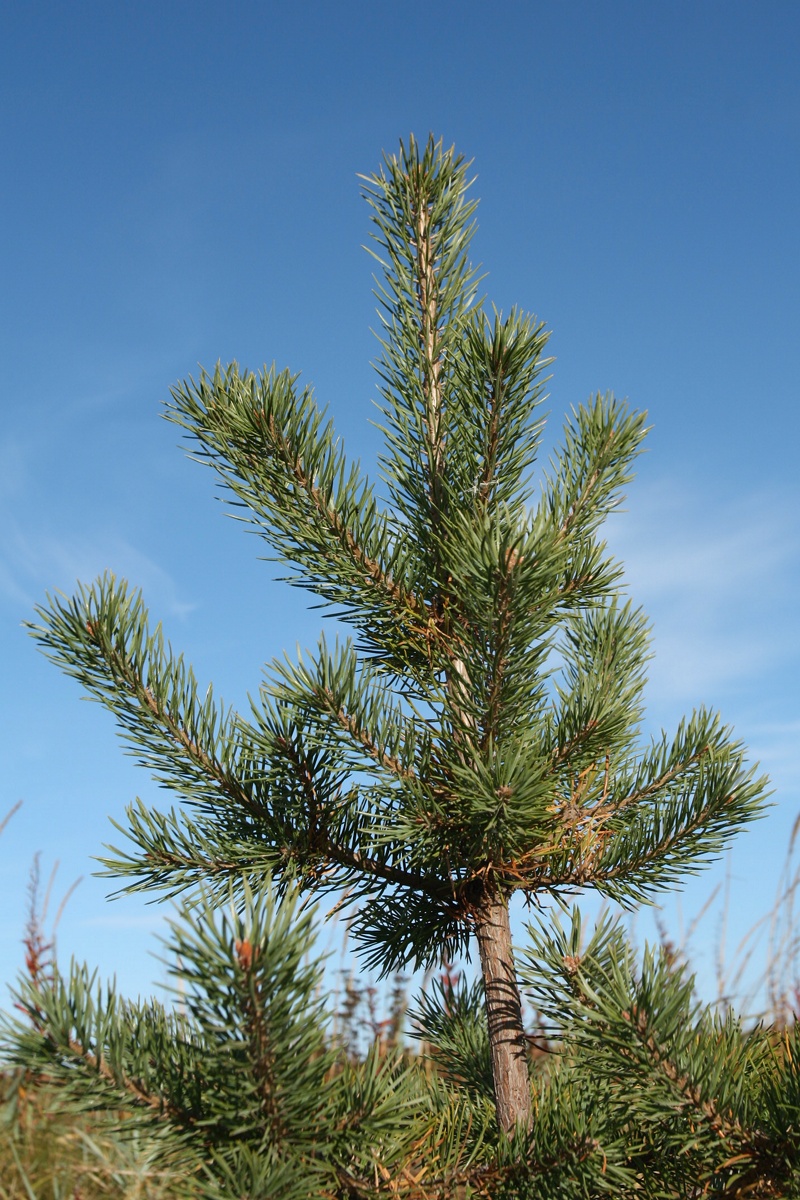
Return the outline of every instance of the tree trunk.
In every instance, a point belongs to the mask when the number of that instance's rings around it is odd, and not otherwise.
[[[532,1125],[532,1104],[527,1052],[527,1041],[522,1020],[521,1003],[513,957],[507,899],[500,892],[492,891],[485,895],[475,915],[475,925],[484,984],[497,1118],[500,1129],[510,1135],[519,1124],[529,1131]]]

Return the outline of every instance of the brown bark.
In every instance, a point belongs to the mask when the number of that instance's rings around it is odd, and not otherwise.
[[[529,1131],[532,1125],[532,1102],[527,1053],[527,1041],[522,1020],[521,1000],[517,982],[512,947],[508,904],[506,898],[496,891],[490,891],[484,896],[475,914],[475,926],[484,983],[497,1117],[499,1128],[510,1135],[519,1124]]]

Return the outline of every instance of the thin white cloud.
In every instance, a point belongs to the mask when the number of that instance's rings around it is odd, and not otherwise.
[[[800,719],[794,721],[753,724],[748,727],[748,746],[751,757],[766,766],[777,795],[781,800],[794,799],[800,794]]]
[[[665,697],[679,697],[739,684],[797,656],[800,646],[794,599],[800,579],[800,528],[796,495],[761,493],[722,498],[717,491],[666,480],[652,487],[635,489],[627,512],[613,518],[608,529],[611,548],[624,564],[628,589],[635,602],[642,604],[653,620],[655,657],[650,674],[654,688]]]
[[[100,512],[96,528],[78,531],[69,525],[69,507],[66,502],[60,509],[52,500],[44,512],[37,506],[32,483],[35,463],[32,448],[10,434],[0,439],[0,598],[11,602],[17,612],[29,613],[46,591],[61,590],[69,594],[74,590],[76,581],[89,582],[107,570],[128,579],[163,611],[179,617],[187,615],[197,606],[183,599],[171,574],[156,561],[109,527],[114,514]]]
[[[124,539],[112,534],[105,536],[100,531],[91,538],[72,535],[61,538],[36,530],[27,530],[16,516],[5,513],[0,528],[0,596],[29,612],[43,598],[44,592],[58,590],[72,594],[77,581],[90,582],[108,569],[141,588],[148,602],[157,603],[159,609],[181,618],[196,609],[196,604],[182,599],[172,576],[154,560]]]

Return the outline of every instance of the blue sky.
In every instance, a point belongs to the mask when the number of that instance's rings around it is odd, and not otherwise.
[[[120,751],[110,718],[40,656],[20,626],[48,589],[66,590],[109,567],[139,585],[170,638],[229,702],[244,704],[265,662],[287,647],[315,642],[320,619],[257,558],[265,548],[223,515],[210,474],[185,459],[160,411],[171,384],[217,360],[288,365],[314,384],[351,451],[373,469],[379,442],[371,425],[375,346],[368,217],[356,180],[410,132],[440,136],[473,159],[481,205],[474,254],[488,272],[486,293],[499,306],[532,309],[553,329],[552,436],[570,405],[608,388],[648,411],[654,427],[626,508],[609,526],[609,537],[626,561],[630,591],[654,619],[656,653],[648,696],[651,727],[669,726],[699,702],[718,706],[774,778],[776,808],[683,896],[685,919],[729,873],[729,946],[770,906],[800,800],[798,425],[800,11],[794,2],[540,3],[302,3],[35,3],[11,1],[0,16],[3,295],[0,472],[1,813],[24,801],[0,839],[0,981],[11,980],[20,962],[26,879],[37,850],[45,873],[60,860],[58,892],[83,875],[60,924],[59,947],[116,974],[127,992],[147,991],[164,970],[148,955],[165,913],[136,899],[107,903],[108,882],[91,878],[92,859],[135,794],[162,806],[168,801]],[[712,912],[695,938],[703,988],[712,993],[721,916]],[[680,916],[673,902],[665,919],[677,931]]]

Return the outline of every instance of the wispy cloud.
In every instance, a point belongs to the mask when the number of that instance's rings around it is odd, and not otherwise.
[[[0,517],[0,596],[28,612],[42,599],[45,591],[61,590],[71,594],[77,581],[89,582],[108,569],[130,580],[145,593],[145,598],[157,601],[160,609],[179,617],[187,615],[196,608],[196,604],[183,599],[173,576],[152,558],[118,535],[97,530],[91,536],[71,535],[59,537],[35,527],[35,523],[25,524],[14,515],[7,513]]]
[[[634,491],[628,512],[613,519],[609,527],[610,546],[623,562],[630,593],[653,617],[656,656],[650,672],[653,686],[662,696],[678,698],[742,683],[799,655],[800,641],[794,599],[800,579],[800,531],[797,496],[766,492],[723,498],[715,490],[667,481]]]
[[[181,597],[174,576],[155,559],[117,531],[126,523],[125,513],[99,507],[90,528],[78,524],[68,495],[56,500],[57,492],[48,489],[48,480],[38,478],[34,444],[8,434],[0,438],[0,601],[5,600],[18,612],[29,614],[35,603],[40,602],[45,591],[62,590],[71,594],[77,581],[89,582],[108,569],[132,581],[165,612],[181,617],[197,606]]]
[[[771,780],[778,796],[782,799],[790,798],[794,799],[800,795],[800,718],[793,721],[751,724],[748,729],[748,746],[752,758],[765,764],[768,768]]]

